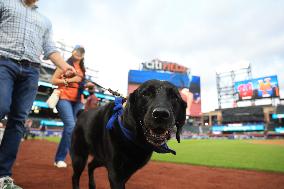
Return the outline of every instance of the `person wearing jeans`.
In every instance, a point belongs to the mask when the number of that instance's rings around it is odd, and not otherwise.
[[[0,0],[0,87],[0,121],[8,114],[8,119],[2,141],[0,147],[0,189],[20,189],[21,187],[15,185],[12,178],[12,168],[17,156],[19,146],[25,130],[24,123],[30,111],[37,92],[40,66],[41,62],[39,57],[43,53],[45,59],[49,59],[60,69],[67,75],[71,75],[75,73],[75,69],[64,61],[57,49],[52,39],[52,29],[50,21],[37,11],[36,0]]]
[[[0,115],[2,119],[6,113],[10,112],[8,115],[8,119],[6,127],[0,149],[0,177],[12,175],[11,168],[16,158],[16,155],[18,151],[18,147],[23,136],[25,132],[24,122],[31,109],[34,100],[37,92],[38,85],[39,71],[39,67],[28,66],[15,63],[11,60],[0,59],[0,84],[1,88],[0,105]]]
[[[56,107],[62,120],[64,124],[64,127],[61,139],[55,156],[55,160],[54,165],[59,168],[64,168],[68,166],[65,162],[66,155],[67,155],[71,145],[71,137],[75,124],[77,113],[82,109],[83,105],[83,91],[86,87],[93,86],[93,84],[89,82],[86,85],[84,81],[85,75],[85,70],[84,61],[85,49],[81,46],[77,45],[72,52],[72,56],[66,61],[75,68],[76,74],[69,77],[63,74],[61,70],[57,69],[54,73],[52,79],[52,84],[57,85],[60,92],[59,101]]]
[[[59,144],[55,158],[55,166],[60,167],[65,167],[67,166],[65,162],[64,162],[69,150],[69,148],[71,145],[71,136],[75,125],[77,113],[82,109],[83,105],[84,104],[80,101],[74,102],[68,100],[60,99],[56,107],[64,124],[64,128],[62,133],[62,137]]]

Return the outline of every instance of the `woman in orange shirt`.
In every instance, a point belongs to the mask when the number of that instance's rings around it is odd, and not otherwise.
[[[59,168],[67,167],[67,164],[65,163],[65,159],[70,148],[71,144],[71,137],[73,130],[75,126],[76,118],[77,113],[82,109],[83,105],[83,97],[82,93],[85,87],[87,87],[84,82],[85,72],[84,60],[85,50],[82,46],[76,46],[72,52],[72,56],[66,61],[74,67],[77,73],[70,77],[65,77],[61,69],[56,69],[52,78],[52,84],[57,85],[60,91],[60,95],[59,100],[56,107],[62,120],[64,124],[64,127],[61,139],[55,157],[55,161],[54,165]],[[90,82],[88,85],[92,85]]]

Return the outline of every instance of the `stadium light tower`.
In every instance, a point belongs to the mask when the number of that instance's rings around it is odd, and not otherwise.
[[[217,94],[218,92],[218,108],[221,109],[225,108],[229,108],[237,106],[236,99],[237,101],[234,89],[234,83],[237,81],[247,80],[252,79],[251,63],[247,62],[242,62],[234,66],[230,66],[227,68],[223,68],[216,72]]]

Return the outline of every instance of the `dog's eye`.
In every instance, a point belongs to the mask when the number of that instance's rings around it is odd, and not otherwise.
[[[155,88],[150,86],[151,87],[149,87],[146,89],[142,91],[141,92],[140,94],[144,97],[148,97],[153,96],[157,93],[155,93]]]
[[[153,95],[154,94],[147,92],[149,91],[146,91],[140,94],[144,97],[149,97]]]
[[[144,97],[148,96],[146,94],[142,94],[143,98]]]
[[[171,90],[170,89],[167,93],[168,97],[172,100],[178,101],[179,98],[175,91]]]
[[[149,94],[147,91],[141,91],[140,93],[142,97],[146,97],[150,95]]]

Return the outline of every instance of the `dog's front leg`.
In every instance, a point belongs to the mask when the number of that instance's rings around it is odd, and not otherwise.
[[[123,183],[115,181],[110,180],[110,183],[111,189],[125,189],[125,183]]]
[[[112,189],[125,189],[125,184],[127,179],[126,179],[122,177],[123,175],[118,173],[118,172],[112,169],[113,170],[108,170],[108,176],[111,188]]]

